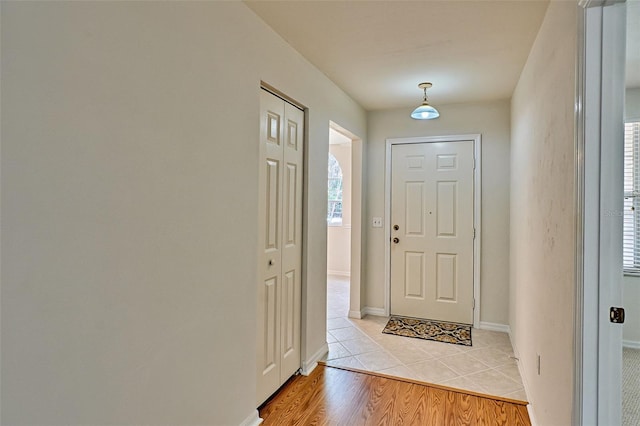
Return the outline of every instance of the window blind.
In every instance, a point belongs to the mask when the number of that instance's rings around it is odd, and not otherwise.
[[[640,121],[625,123],[624,142],[624,190],[623,223],[623,266],[625,273],[637,275],[640,275]]]

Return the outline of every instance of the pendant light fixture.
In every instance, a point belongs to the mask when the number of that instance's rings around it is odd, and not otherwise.
[[[424,98],[422,104],[415,109],[411,114],[411,118],[419,120],[426,120],[438,118],[440,114],[433,106],[429,105],[426,90],[432,87],[432,83],[428,82],[423,82],[418,85],[418,87],[424,90]]]

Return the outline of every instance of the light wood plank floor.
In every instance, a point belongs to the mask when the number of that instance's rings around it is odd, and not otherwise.
[[[435,426],[484,425],[531,425],[525,404],[457,392],[428,385],[404,381],[382,376],[319,365],[310,376],[295,376],[258,410],[266,425],[431,425]]]

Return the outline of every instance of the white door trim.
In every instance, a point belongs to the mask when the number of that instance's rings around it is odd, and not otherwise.
[[[625,6],[618,1],[598,1],[583,0],[579,12],[576,105],[576,205],[577,217],[576,240],[576,288],[574,400],[573,425],[621,424],[620,402],[622,330],[620,325],[608,323],[608,310],[610,306],[621,306],[622,252],[621,224],[622,193],[616,189],[622,187],[621,171],[623,130],[621,126],[623,113],[624,86]]]
[[[384,312],[386,317],[390,315],[390,292],[391,281],[390,276],[391,246],[390,242],[391,230],[390,226],[391,210],[391,153],[392,145],[402,144],[448,142],[467,140],[473,141],[475,165],[474,174],[474,222],[475,234],[473,254],[473,260],[474,268],[473,275],[474,313],[473,327],[478,328],[480,324],[480,271],[481,249],[481,134],[467,134],[465,135],[452,135],[427,137],[391,138],[386,140],[385,169],[385,216],[384,220],[385,256],[384,266],[385,270],[385,299]]]

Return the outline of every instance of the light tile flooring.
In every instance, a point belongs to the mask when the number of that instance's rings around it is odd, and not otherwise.
[[[328,281],[327,328],[327,339],[329,346],[329,352],[325,359],[328,365],[347,367],[370,371],[498,396],[527,401],[526,396],[508,335],[504,333],[476,329],[472,330],[473,347],[469,347],[405,337],[381,334],[388,318],[384,317],[368,316],[362,320],[348,318],[349,278],[330,276]]]

